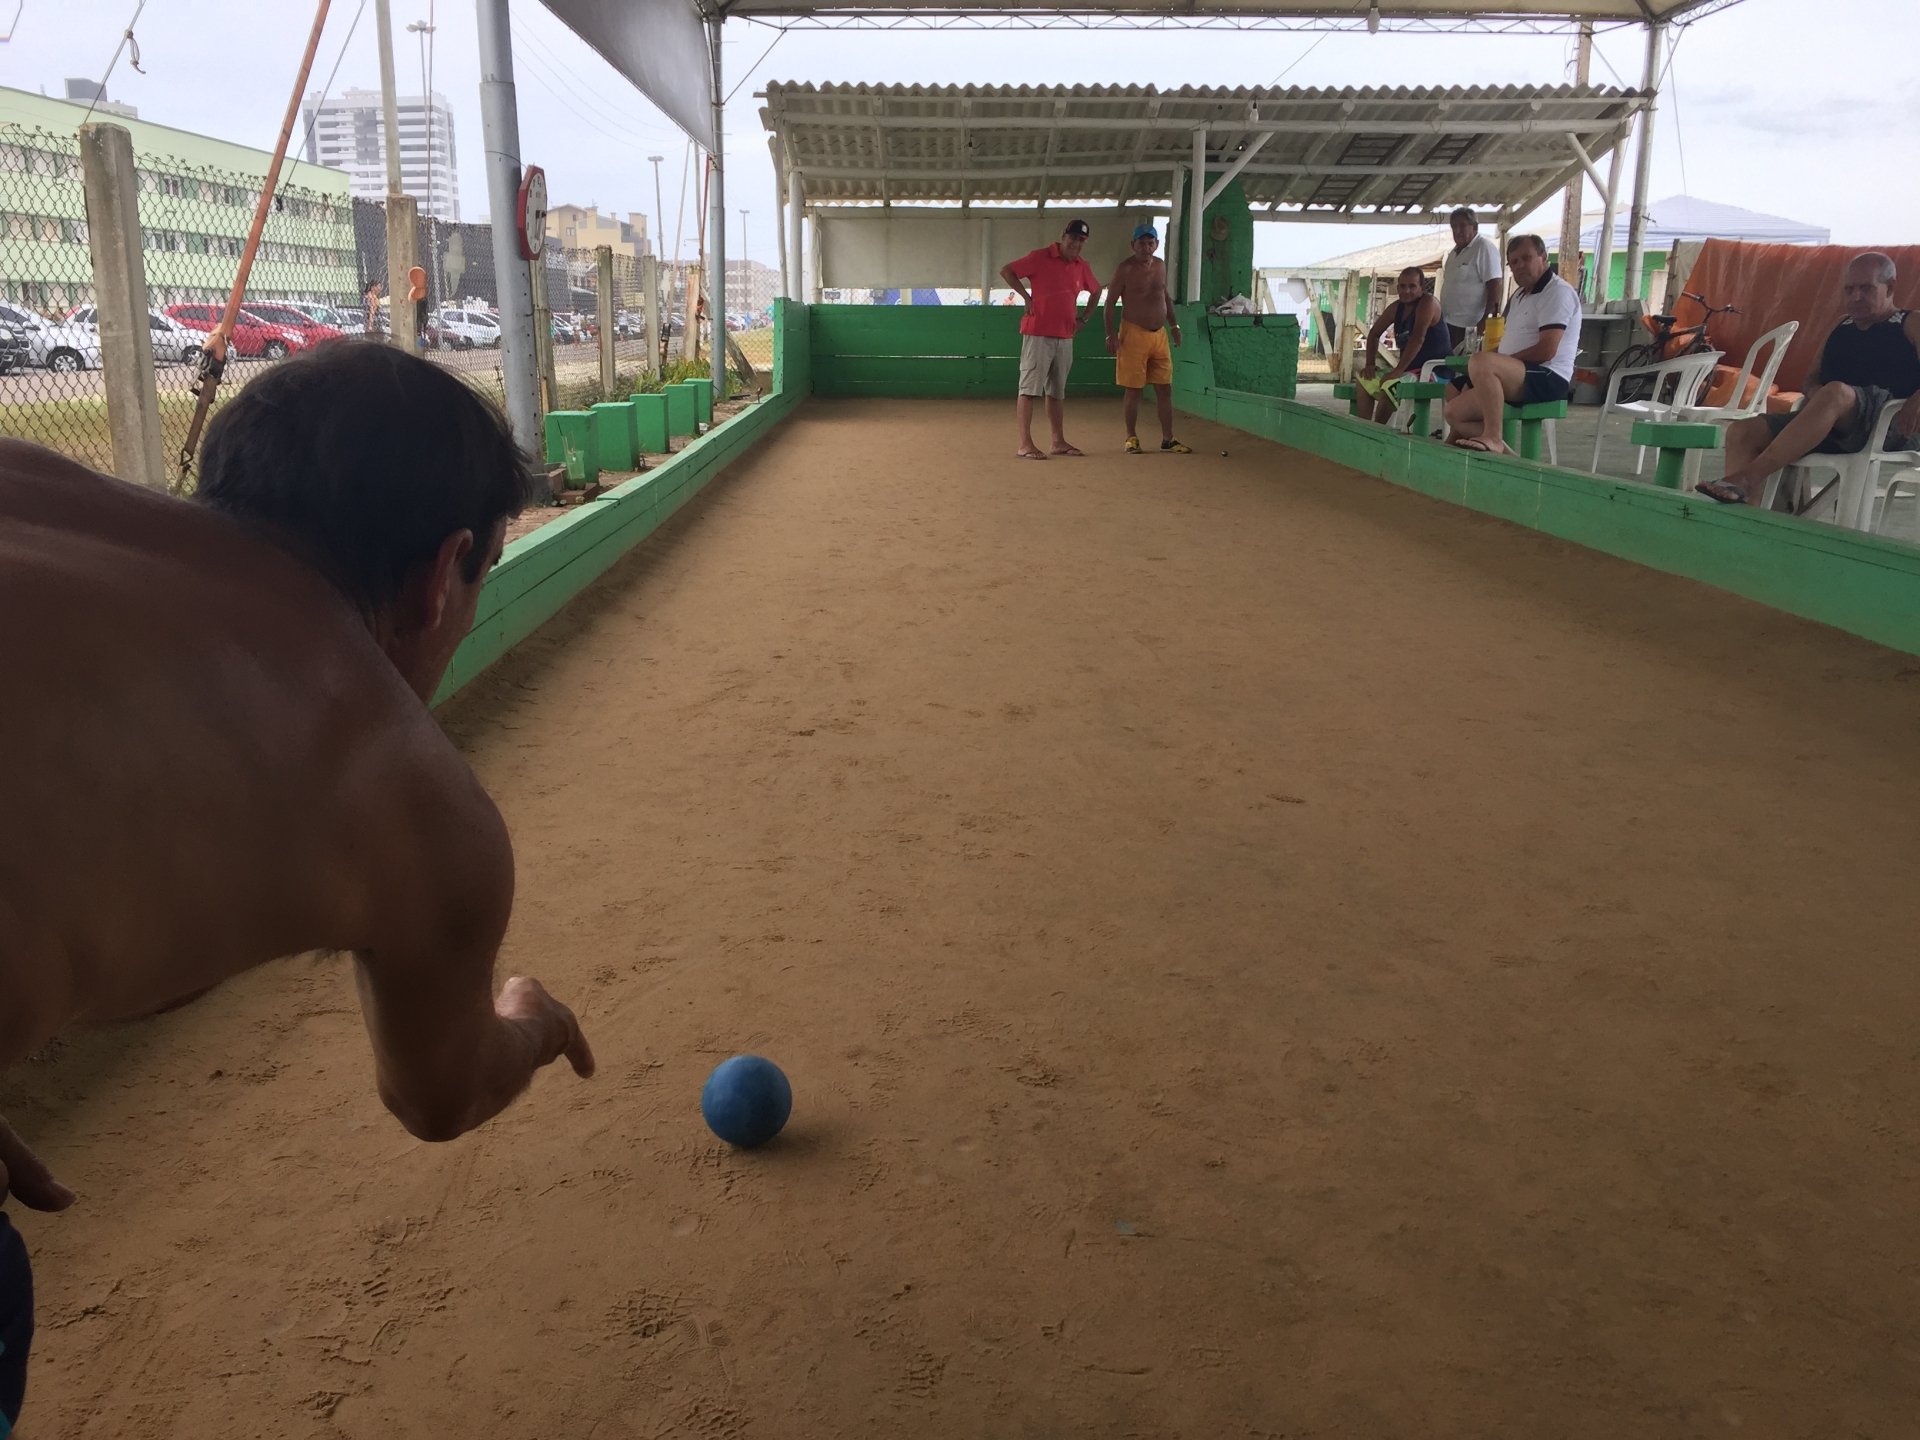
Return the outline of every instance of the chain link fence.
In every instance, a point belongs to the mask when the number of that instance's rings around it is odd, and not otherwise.
[[[112,468],[78,137],[0,125],[0,331],[0,408],[0,432],[46,445],[98,469]],[[190,389],[202,343],[222,315],[259,199],[260,178],[163,156],[142,155],[137,165],[142,248],[149,296],[149,323],[163,436],[169,463],[185,440],[194,404]],[[226,399],[262,367],[320,342],[365,331],[352,213],[343,196],[283,183],[275,194],[230,352],[233,360],[219,394]]]

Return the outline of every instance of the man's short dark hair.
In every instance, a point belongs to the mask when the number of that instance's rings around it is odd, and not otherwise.
[[[1516,248],[1529,247],[1544,257],[1548,252],[1548,248],[1543,238],[1536,234],[1521,234],[1510,237],[1507,248],[1509,254]]]
[[[207,431],[195,499],[263,530],[316,566],[362,610],[375,612],[397,598],[410,572],[433,556],[450,533],[468,528],[477,538],[465,566],[467,580],[478,580],[495,526],[522,511],[533,491],[530,470],[499,410],[457,377],[418,357],[378,343],[333,341],[276,365],[247,384],[213,419]]]
[[[1476,213],[1469,207],[1461,206],[1456,208],[1449,214],[1449,223],[1463,220],[1477,226],[1479,222]]]

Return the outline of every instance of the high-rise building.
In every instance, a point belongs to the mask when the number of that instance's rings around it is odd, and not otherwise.
[[[351,193],[357,198],[383,201],[388,191],[382,99],[379,90],[350,89],[327,99],[310,93],[302,116],[307,135],[306,160],[315,164],[348,172],[351,178]],[[417,198],[421,215],[451,221],[460,219],[453,115],[443,96],[435,91],[429,109],[419,96],[399,96],[396,103],[403,191]],[[431,128],[431,155],[427,146]]]
[[[67,100],[77,103],[90,105],[94,113],[106,113],[128,118],[137,118],[138,112],[136,107],[120,102],[111,101],[102,85],[97,82],[82,78],[68,78],[65,82],[65,96]]]

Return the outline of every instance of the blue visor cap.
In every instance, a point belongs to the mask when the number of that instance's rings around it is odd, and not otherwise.
[[[1155,228],[1151,223],[1142,223],[1135,228],[1132,234],[1132,240],[1137,241],[1144,238],[1148,238],[1157,241],[1159,237]]]

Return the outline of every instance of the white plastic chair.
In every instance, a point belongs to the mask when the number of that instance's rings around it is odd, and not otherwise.
[[[1920,466],[1920,451],[1888,451],[1883,448],[1900,404],[1891,401],[1884,406],[1864,448],[1855,454],[1837,455],[1811,454],[1769,477],[1761,500],[1762,509],[1772,509],[1781,485],[1789,480],[1811,482],[1816,475],[1831,474],[1833,478],[1817,492],[1800,512],[1806,518],[1832,494],[1834,508],[1833,523],[1845,528],[1870,532],[1884,520],[1885,501],[1879,496],[1881,472],[1895,473]]]
[[[1671,418],[1681,421],[1726,424],[1766,413],[1767,400],[1775,378],[1799,325],[1799,321],[1789,321],[1759,336],[1750,347],[1731,391],[1734,403],[1718,406],[1682,406]],[[1694,489],[1705,452],[1696,450],[1688,452],[1685,489]],[[1747,386],[1750,376],[1757,378],[1749,395]],[[1764,350],[1767,356],[1763,366],[1758,361]]]
[[[1901,468],[1889,478],[1883,497],[1877,502],[1871,534],[1886,535],[1891,533],[1890,521],[1896,499],[1914,502],[1920,509],[1920,468]]]
[[[1594,446],[1589,472],[1596,475],[1608,416],[1623,413],[1632,417],[1658,421],[1676,418],[1701,391],[1723,352],[1709,351],[1679,357],[1653,365],[1613,371],[1596,424]],[[1652,387],[1646,399],[1623,401],[1618,398],[1623,382],[1634,377],[1651,377]],[[1642,474],[1646,447],[1638,447],[1634,475]]]

